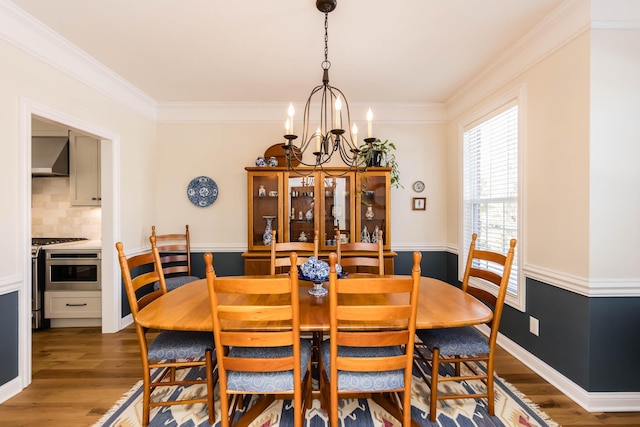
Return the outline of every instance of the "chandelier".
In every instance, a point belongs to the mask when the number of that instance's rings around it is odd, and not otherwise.
[[[329,84],[329,69],[332,65],[328,59],[328,14],[335,9],[338,0],[316,0],[316,8],[325,15],[324,54],[324,60],[321,65],[323,70],[322,84],[314,87],[306,102],[303,115],[303,127],[300,145],[295,145],[294,141],[299,138],[293,131],[293,119],[295,111],[292,104],[289,105],[284,137],[287,141],[284,145],[287,168],[291,170],[300,165],[311,169],[310,174],[319,168],[323,170],[337,152],[343,163],[351,170],[366,166],[372,150],[368,149],[361,150],[358,145],[358,129],[356,124],[351,122],[349,107],[346,97],[340,89]],[[367,137],[362,140],[370,146],[376,140],[372,135],[372,112],[370,108],[367,113]],[[311,122],[311,110],[319,104],[319,120]],[[303,161],[304,153],[313,153],[313,163]],[[314,102],[319,97],[319,101]]]

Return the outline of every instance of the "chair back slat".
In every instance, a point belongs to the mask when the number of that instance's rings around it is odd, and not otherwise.
[[[399,321],[403,319],[408,319],[411,313],[412,307],[408,305],[380,306],[375,305],[367,306],[362,306],[339,306],[335,309],[337,310],[336,315],[340,321],[351,322],[359,321],[364,322],[370,321],[370,322],[382,320],[388,323],[392,321]]]
[[[156,245],[160,255],[164,273],[166,276],[179,274],[189,276],[191,275],[190,244],[190,234],[188,225],[185,226],[185,233],[157,234],[155,224],[152,228],[151,236],[155,238]]]
[[[358,242],[342,243],[338,231],[336,235],[336,245],[337,261],[345,271],[358,272],[368,272],[372,269],[380,275],[384,275],[383,231],[379,229],[378,234],[378,239],[377,243]],[[357,267],[365,267],[364,269]]]
[[[470,277],[474,277],[482,279],[498,287],[499,287],[502,281],[502,275],[499,274],[493,271],[472,267],[469,273]]]
[[[381,346],[387,346],[402,345],[408,341],[408,333],[406,329],[397,331],[354,332],[344,331],[336,333],[338,342],[348,342],[350,346],[357,347],[371,347],[371,339],[376,339]]]
[[[368,358],[356,357],[340,357],[336,362],[336,369],[349,371],[360,372],[388,371],[402,369],[406,368],[406,358],[403,356],[395,356],[391,357],[372,357]]]
[[[216,289],[219,293],[228,294],[253,295],[273,295],[287,294],[291,292],[291,282],[285,277],[281,276],[275,277],[264,275],[266,276],[256,276],[249,280],[244,277],[240,278],[234,277],[222,277],[216,278]],[[253,286],[250,293],[246,288],[246,283],[252,283],[255,278],[261,286]]]
[[[276,359],[268,358],[256,358],[244,359],[232,357],[225,357],[224,362],[226,366],[226,370],[231,371],[256,372],[277,372],[291,370],[295,361],[294,357],[290,356]]]
[[[280,272],[285,268],[291,266],[291,261],[289,255],[292,252],[296,252],[297,256],[296,261],[297,266],[304,264],[311,255],[318,260],[319,250],[318,232],[314,230],[314,237],[313,242],[277,242],[276,230],[272,230],[272,235],[270,259],[270,273],[272,276]]]
[[[277,331],[259,332],[259,331],[247,333],[236,331],[231,332],[221,332],[222,340],[229,346],[248,347],[274,347],[290,345],[294,339],[291,331]]]

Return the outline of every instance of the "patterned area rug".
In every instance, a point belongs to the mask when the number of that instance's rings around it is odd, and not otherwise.
[[[510,384],[496,376],[496,389],[495,416],[489,416],[486,410],[486,401],[482,399],[472,399],[441,401],[438,404],[438,415],[436,424],[428,420],[430,391],[414,367],[414,376],[412,384],[412,419],[421,426],[466,427],[555,427],[559,426]],[[340,403],[340,424],[345,427],[376,426],[389,427],[402,425],[370,399],[342,399]],[[141,425],[142,415],[142,381],[140,381],[111,408],[94,427],[133,427]],[[157,407],[151,410],[150,426],[198,427],[209,426],[206,404]],[[251,425],[257,427],[293,426],[291,401],[276,401]],[[328,415],[320,406],[319,400],[314,400],[312,409],[307,410],[305,425],[309,427],[328,427]],[[466,389],[468,393],[485,386],[479,381],[445,383],[447,388],[456,389]],[[175,391],[175,395],[200,394],[204,392],[204,386],[193,386]],[[182,371],[182,376],[201,377],[203,373],[199,368]],[[157,388],[152,396],[160,396],[164,399],[167,393],[166,388]],[[220,426],[219,402],[216,398],[216,427]],[[215,395],[219,392],[216,386]]]

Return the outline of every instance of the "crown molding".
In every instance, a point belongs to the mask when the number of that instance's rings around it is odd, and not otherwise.
[[[0,0],[0,38],[15,47],[85,84],[94,90],[122,104],[145,117],[151,120],[156,120],[157,104],[155,100],[130,83],[48,27],[12,3],[6,0]]]
[[[457,117],[508,82],[567,44],[581,34],[590,29],[591,15],[590,2],[582,0],[568,0],[541,21],[530,31],[491,63],[474,78],[461,87],[446,103],[448,111],[448,119],[452,120]]]

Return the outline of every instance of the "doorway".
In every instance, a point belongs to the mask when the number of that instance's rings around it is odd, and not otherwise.
[[[121,289],[114,247],[120,235],[119,205],[120,192],[119,161],[120,136],[114,132],[78,118],[26,100],[22,100],[20,141],[23,173],[22,185],[23,189],[22,218],[25,218],[23,226],[25,241],[24,257],[25,287],[31,283],[31,266],[27,264],[28,260],[27,253],[30,249],[32,232],[31,227],[31,153],[32,119],[48,122],[79,133],[92,136],[100,141],[100,174],[102,201],[102,220],[101,229],[102,267],[101,271],[102,285],[102,318],[101,325],[102,333],[113,333],[122,329],[121,312]],[[31,342],[32,338],[30,289],[23,290],[20,303],[21,309],[19,335],[19,375],[22,379],[22,384],[25,388],[31,381]]]

